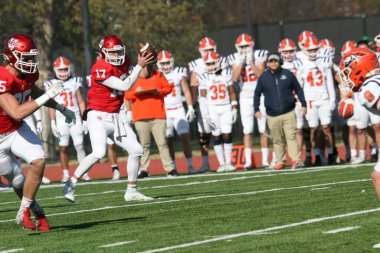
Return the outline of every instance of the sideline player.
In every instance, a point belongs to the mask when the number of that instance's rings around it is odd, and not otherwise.
[[[69,167],[69,160],[68,149],[70,136],[72,138],[75,149],[77,153],[77,158],[79,163],[83,160],[86,155],[84,150],[83,141],[83,131],[86,135],[88,131],[87,125],[84,121],[82,125],[82,117],[85,107],[85,102],[82,93],[82,78],[78,77],[72,76],[71,63],[67,58],[60,56],[54,62],[54,70],[56,78],[51,80],[45,81],[44,84],[45,90],[49,89],[54,84],[58,82],[63,82],[64,86],[64,91],[54,98],[56,102],[69,109],[75,112],[76,118],[76,124],[67,124],[62,114],[52,109],[49,109],[52,133],[59,141],[60,162],[63,170],[62,181],[65,184],[70,178],[68,167]],[[81,178],[86,181],[90,181],[92,179],[86,174]]]
[[[16,222],[27,229],[47,232],[51,230],[44,212],[35,199],[35,197],[40,185],[45,165],[45,154],[42,148],[40,140],[30,128],[23,120],[37,110],[43,105],[59,110],[66,118],[66,122],[75,122],[75,114],[66,108],[58,104],[52,99],[60,93],[63,89],[63,83],[57,83],[53,85],[45,92],[36,86],[35,83],[39,77],[38,66],[38,50],[32,37],[26,34],[18,33],[9,36],[5,41],[3,54],[4,60],[3,65],[0,69],[0,175],[5,177],[13,186],[17,194],[21,199],[21,204],[16,217]],[[16,156],[24,160],[30,165],[26,178],[22,173],[19,162],[17,161]],[[31,210],[35,214],[36,221],[35,225],[30,216]],[[29,101],[30,95],[34,100]]]
[[[101,55],[91,69],[91,87],[88,93],[88,107],[87,120],[92,148],[92,153],[85,157],[79,165],[71,178],[66,184],[63,189],[64,197],[71,202],[75,202],[74,191],[79,178],[88,171],[97,162],[106,155],[107,136],[113,137],[116,144],[128,152],[129,156],[127,164],[128,180],[128,186],[124,196],[125,201],[130,201],[134,200],[145,201],[153,199],[140,193],[137,189],[137,176],[139,168],[140,159],[143,149],[130,125],[126,123],[126,116],[119,113],[121,107],[123,103],[124,92],[130,89],[136,81],[142,68],[146,65],[155,60],[154,55],[148,54],[142,52],[138,54],[138,64],[134,68],[131,74],[127,77],[130,64],[130,60],[126,54],[124,44],[120,38],[116,35],[105,35],[101,40],[99,44],[100,54]]]
[[[184,154],[188,164],[188,173],[193,174],[197,172],[193,166],[192,153],[189,132],[189,122],[193,121],[195,117],[195,111],[194,111],[192,99],[189,87],[187,81],[187,76],[188,76],[186,68],[174,67],[174,58],[172,54],[166,50],[162,50],[158,55],[158,60],[157,62],[158,70],[163,73],[168,81],[173,87],[172,93],[169,94],[164,98],[167,123],[167,129],[166,134],[170,155],[175,163],[174,136],[174,129],[180,137],[183,146]],[[187,114],[185,110],[182,104],[182,93],[184,94],[187,106]]]
[[[207,121],[211,128],[214,139],[214,148],[219,164],[218,172],[233,171],[237,169],[231,164],[232,144],[232,135],[231,137],[232,125],[237,121],[237,105],[236,96],[231,78],[231,72],[227,73],[222,72],[220,58],[215,52],[207,52],[204,58],[204,61],[206,65],[206,72],[199,77],[199,82],[200,96],[199,101],[201,112],[205,120]]]
[[[243,127],[243,131],[244,135],[243,140],[245,148],[244,149],[246,161],[244,167],[246,169],[252,168],[252,136],[254,128],[254,106],[253,102],[254,92],[256,88],[258,79],[265,69],[265,63],[268,52],[265,50],[254,50],[254,41],[250,35],[244,33],[239,35],[235,42],[235,47],[237,52],[229,56],[229,60],[232,70],[232,82],[239,82],[240,90],[239,102],[240,104],[240,114]],[[266,112],[264,104],[264,98],[262,95],[260,105],[260,110],[263,116],[261,119],[257,119],[258,128],[260,135],[260,140],[262,159],[262,165],[265,169],[269,167],[269,138],[265,132],[266,126]]]

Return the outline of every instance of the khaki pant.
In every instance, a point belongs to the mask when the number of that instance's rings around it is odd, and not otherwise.
[[[151,134],[152,134],[155,141],[159,150],[160,157],[162,161],[165,171],[169,172],[174,169],[174,165],[173,161],[170,156],[169,150],[167,145],[166,134],[166,119],[154,119],[150,120],[143,120],[135,122],[135,127],[137,131],[141,145],[143,146],[144,152],[141,158],[141,164],[140,171],[148,171],[148,167],[150,162],[149,154],[150,156]]]
[[[300,154],[296,138],[296,118],[294,110],[290,112],[277,116],[267,116],[268,126],[273,137],[273,148],[275,153],[276,159],[276,164],[286,164],[286,158],[285,151],[286,143],[287,145],[288,153],[290,157],[293,162],[300,160]]]

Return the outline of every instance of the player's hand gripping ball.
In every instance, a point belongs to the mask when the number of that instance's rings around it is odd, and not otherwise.
[[[354,101],[351,99],[346,99],[339,102],[339,104],[338,111],[340,116],[345,119],[348,119],[352,117],[354,113]]]

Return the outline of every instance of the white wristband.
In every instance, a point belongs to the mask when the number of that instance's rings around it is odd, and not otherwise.
[[[231,105],[233,106],[238,105],[238,103],[235,99],[234,101],[231,101]]]
[[[38,107],[40,107],[46,103],[50,98],[47,94],[44,94],[42,95],[33,101],[35,101],[37,103]]]
[[[190,109],[194,110],[193,105],[188,105],[188,109]]]

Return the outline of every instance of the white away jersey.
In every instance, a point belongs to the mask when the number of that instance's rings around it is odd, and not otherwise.
[[[174,87],[171,93],[167,95],[164,99],[165,105],[166,108],[170,108],[182,105],[182,98],[181,93],[182,95],[181,81],[183,77],[187,78],[188,74],[186,68],[182,67],[177,67],[173,69],[173,70],[166,74],[164,74],[170,85],[173,85]]]
[[[242,69],[241,76],[239,84],[241,90],[240,93],[240,97],[253,98],[255,89],[256,89],[257,83],[257,77],[254,73],[253,69],[245,63],[243,63],[243,67]],[[259,63],[260,62],[265,62],[268,54],[268,50],[255,50],[254,53],[254,58],[255,64]],[[230,64],[233,65],[239,65],[240,63],[240,55],[239,53],[235,53],[228,56]]]
[[[360,104],[364,106],[367,110],[377,115],[380,115],[380,111],[377,108],[377,103],[379,102],[380,94],[380,75],[376,75],[366,80],[363,84],[359,91],[359,94],[358,99]]]
[[[280,66],[284,69],[286,69],[290,71],[296,76],[297,74],[297,70],[302,63],[299,59],[296,58],[295,60],[291,61],[284,61],[282,66]]]
[[[79,112],[79,109],[77,97],[77,90],[82,87],[82,78],[80,77],[70,77],[68,80],[64,81],[64,91],[63,91],[53,99],[61,105],[66,107],[74,112]],[[53,80],[46,81],[44,82],[44,86],[45,90],[49,89],[54,83],[61,82],[61,80],[57,79],[51,79]]]
[[[317,64],[317,61],[312,61],[305,59],[301,60],[302,64],[298,67],[297,72],[297,78],[300,84],[304,91],[305,99],[308,101],[318,101],[325,100],[329,99],[328,85],[334,85],[333,81],[331,68],[330,68],[323,64]]]
[[[230,103],[230,98],[228,88],[228,86],[233,85],[230,70],[217,75],[204,73],[199,78],[199,89],[201,90],[205,89],[207,92],[207,99],[209,105],[224,105]]]

